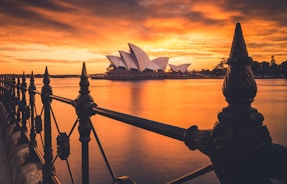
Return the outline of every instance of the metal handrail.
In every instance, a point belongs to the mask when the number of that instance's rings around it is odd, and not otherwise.
[[[146,130],[172,138],[180,141],[184,141],[184,133],[186,129],[175,126],[170,125],[163,123],[135,116],[115,111],[100,107],[96,106],[96,104],[91,105],[92,109],[90,110],[94,113],[99,114],[103,116],[129,124]],[[53,100],[60,101],[67,104],[74,106],[74,100],[67,98],[55,95],[50,95],[50,96]]]
[[[99,107],[93,107],[92,110],[96,113],[112,119],[120,121],[134,126],[138,127],[169,137],[177,140],[184,141],[184,133],[186,129],[158,122],[130,115],[114,111]]]

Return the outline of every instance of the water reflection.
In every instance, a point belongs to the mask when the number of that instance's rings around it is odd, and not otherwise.
[[[90,80],[90,90],[95,102],[101,107],[110,109],[185,128],[190,126],[196,124],[202,129],[211,129],[217,119],[217,114],[227,105],[221,92],[222,80],[197,79],[195,80],[162,80],[129,82],[98,80]],[[97,115],[91,119],[95,128],[109,157],[117,175],[128,175],[138,183],[164,183],[205,165],[209,163],[209,159],[198,151],[191,151],[181,142],[137,128]],[[258,93],[253,104],[265,117],[265,123],[270,131],[273,138],[274,142],[287,145],[287,137],[286,135],[287,127],[284,121],[287,117],[286,111],[287,105],[286,95],[287,87],[287,80],[257,80],[258,88]],[[90,166],[91,183],[111,183],[111,179],[98,150],[94,137],[91,136],[90,148],[91,162]],[[59,102],[53,101],[52,106],[59,124],[61,131],[69,132],[76,118],[75,112],[73,108],[65,104]],[[51,84],[54,94],[74,99],[77,97],[79,89],[79,78],[64,79],[51,79]],[[76,128],[71,137],[71,155],[69,159],[77,183],[81,183],[81,159],[79,136],[78,131]],[[56,161],[57,174],[64,183],[70,183],[65,164],[61,160]],[[195,180],[194,183],[209,183],[214,184],[219,183],[214,173],[210,173]],[[42,79],[35,79],[38,91],[42,85]],[[37,109],[41,109],[41,102],[38,97],[36,100]],[[55,150],[55,139],[57,131],[53,125],[54,139],[53,145]]]

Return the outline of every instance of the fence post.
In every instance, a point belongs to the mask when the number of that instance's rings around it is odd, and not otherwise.
[[[22,122],[21,120],[22,124],[21,131],[22,134],[27,131],[26,121],[27,117],[27,113],[26,109],[27,105],[26,100],[26,96],[27,86],[25,73],[24,72],[22,76],[21,91],[22,96],[21,103],[21,104]],[[24,137],[23,135],[22,138]]]
[[[12,114],[12,123],[17,123],[16,109],[17,103],[17,98],[15,89],[16,87],[15,75],[12,75],[12,79],[11,83],[12,89],[12,99],[11,104],[12,102],[12,112],[11,110]]]
[[[232,45],[230,55],[228,62],[229,67],[226,74],[223,85],[223,93],[228,104],[218,115],[218,121],[212,133],[212,143],[210,156],[216,173],[222,184],[238,184],[243,183],[247,184],[260,183],[271,183],[270,178],[274,172],[278,171],[284,167],[286,172],[287,149],[282,149],[272,144],[272,140],[269,134],[267,127],[263,125],[264,116],[255,109],[250,106],[256,96],[257,88],[251,68],[252,58],[248,54],[240,25],[238,22],[236,26]]]
[[[5,105],[7,105],[8,91],[7,92],[8,81],[8,77],[7,73],[4,77],[3,82],[4,90],[3,88],[3,93]]]
[[[11,118],[10,124],[12,121],[12,113],[11,115],[12,109],[12,88],[11,79],[11,75],[7,74],[6,75],[4,80],[5,88],[5,97],[4,102],[5,100],[5,106],[10,118]]]
[[[82,184],[88,184],[89,182],[89,146],[91,127],[91,123],[90,116],[92,115],[91,111],[91,107],[94,105],[93,99],[90,95],[88,77],[85,63],[83,63],[82,72],[80,78],[81,78],[80,83],[80,89],[79,93],[80,93],[74,102],[74,104],[79,120],[79,125],[78,129],[80,134],[80,140],[82,144]]]
[[[43,81],[43,85],[41,93],[41,97],[44,108],[44,155],[45,163],[43,167],[42,173],[43,177],[43,182],[44,184],[48,184],[53,183],[53,179],[52,178],[55,173],[52,164],[53,155],[52,154],[52,142],[51,121],[51,117],[50,113],[52,98],[49,96],[52,95],[52,89],[50,85],[50,81],[47,67],[46,66]]]
[[[35,136],[36,138],[35,121],[34,113],[35,107],[35,94],[34,90],[36,90],[36,88],[34,82],[34,75],[32,71],[30,79],[29,94],[30,115],[31,119],[30,131],[30,135],[29,150],[30,156],[35,157],[34,147],[36,147],[36,143]]]
[[[21,98],[20,94],[22,93],[20,93],[21,91],[20,76],[18,74],[17,78],[17,82],[16,86],[17,92],[17,103],[18,105],[16,117],[17,117],[16,128],[17,129],[19,130],[20,128],[20,124],[19,126],[20,121],[21,105]]]

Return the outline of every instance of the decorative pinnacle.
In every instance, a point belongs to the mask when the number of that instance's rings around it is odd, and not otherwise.
[[[18,74],[17,79],[17,88],[20,88],[21,84],[20,86],[20,76]]]
[[[30,91],[31,95],[36,88],[34,83],[35,79],[34,81],[34,75],[32,70],[30,80],[29,93]]]
[[[84,117],[88,115],[89,116],[93,114],[90,109],[92,106],[96,106],[96,105],[93,101],[93,100],[92,96],[90,96],[88,76],[87,73],[85,62],[83,62],[82,71],[80,78],[80,84],[79,82],[80,88],[79,94],[78,96],[74,102],[74,106],[76,107],[76,112],[79,117]]]
[[[248,53],[243,35],[240,23],[237,23],[236,26],[233,39],[230,55],[230,57],[228,60],[228,64],[251,64],[252,60],[249,56],[248,58]]]
[[[43,82],[44,86],[42,88],[41,95],[42,99],[42,103],[45,105],[47,105],[51,103],[52,102],[52,98],[50,98],[50,95],[52,95],[52,89],[50,85],[49,86],[50,82],[49,75],[47,66],[46,65],[45,72],[43,78]]]
[[[83,63],[81,76],[85,76],[88,77],[86,67],[86,65],[84,61]]]
[[[23,71],[22,78],[22,83],[21,84],[22,90],[26,90],[27,85],[26,82],[26,77],[24,72]]]
[[[34,81],[34,75],[32,70],[30,80],[31,81],[35,82]]]
[[[237,57],[248,56],[248,52],[247,51],[245,42],[242,31],[240,23],[237,23],[236,26],[235,30],[234,35],[232,46],[230,54],[230,57]]]
[[[44,85],[49,85],[50,83],[49,75],[47,66],[46,66],[44,75],[43,80]]]
[[[83,62],[82,71],[80,78],[81,78],[80,83],[80,94],[89,94],[90,90],[89,92],[89,84],[87,72],[85,62]]]
[[[14,73],[12,76],[12,82],[14,88],[16,85],[16,77]]]
[[[254,78],[250,65],[252,62],[252,58],[248,56],[248,54],[245,43],[241,28],[240,23],[237,23],[235,29],[233,41],[231,49],[230,56],[227,63],[229,67],[226,74],[223,86],[223,93],[226,98],[226,101],[231,105],[237,105],[241,104],[250,105],[253,100],[255,96],[257,91],[257,87]]]
[[[23,72],[22,77],[22,81],[25,82],[26,81],[25,72]]]

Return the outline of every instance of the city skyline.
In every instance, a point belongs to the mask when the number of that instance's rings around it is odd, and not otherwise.
[[[142,0],[124,0],[120,1],[114,0],[89,0],[82,2],[73,0],[69,1],[18,1],[2,0],[0,4],[0,66],[0,73],[19,73],[26,72],[43,73],[47,65],[51,74],[78,74],[84,60],[89,73],[104,73],[109,65],[106,55],[115,55],[120,50],[128,50],[127,43],[134,43],[142,48],[153,59],[160,56],[170,57],[169,63],[176,65],[191,63],[190,69],[199,70],[203,68],[211,69],[224,58],[228,58],[236,22],[241,22],[242,28],[249,55],[256,61],[270,61],[273,54],[278,64],[287,60],[287,13],[287,2],[283,0],[276,0],[232,1],[222,0],[218,1],[180,0],[173,1],[169,0],[162,1]]]

